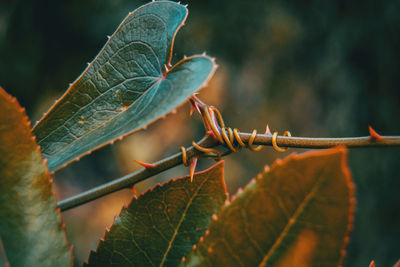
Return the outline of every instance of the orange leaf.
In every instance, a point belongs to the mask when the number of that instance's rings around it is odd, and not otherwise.
[[[239,191],[233,201],[222,209],[211,224],[209,230],[181,265],[190,266],[337,266],[341,264],[345,253],[344,248],[348,241],[349,232],[352,226],[354,207],[354,187],[346,164],[347,156],[347,149],[339,147],[333,149],[290,156],[284,160],[279,160],[250,182],[243,191]]]
[[[72,266],[71,250],[66,239],[65,232],[61,223],[61,215],[57,210],[48,169],[32,134],[30,124],[24,112],[15,99],[11,97],[0,87],[0,219],[0,234],[4,247],[4,253],[8,259],[11,266]]]

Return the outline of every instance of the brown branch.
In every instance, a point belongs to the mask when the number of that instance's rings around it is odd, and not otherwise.
[[[126,188],[130,188],[137,183],[176,166],[182,164],[182,153],[178,153],[155,163],[148,165],[151,167],[140,169],[139,171],[132,173],[110,182],[61,201],[57,203],[58,208],[63,211],[76,207],[106,195]],[[400,146],[400,136],[380,136],[376,138],[372,136],[341,138],[316,138],[296,137],[278,136],[276,140],[278,145],[282,147],[305,148],[326,148],[341,145],[348,147],[377,147]],[[258,134],[254,140],[254,144],[272,146],[272,135]],[[214,147],[219,145],[218,141],[214,140],[211,136],[207,136],[197,143],[204,147]],[[192,147],[187,149],[187,157],[202,156],[202,152],[198,151]],[[239,133],[243,143],[247,143],[251,135],[250,133]],[[229,154],[229,149],[224,155]]]
[[[342,145],[350,148],[363,147],[373,147],[396,146],[400,146],[400,136],[382,136],[378,139],[374,138],[370,136],[358,137],[336,138],[318,138],[298,137],[278,136],[276,140],[278,145],[283,147],[302,148],[327,148]],[[272,135],[258,134],[254,140],[254,144],[263,145],[272,145]],[[250,133],[240,133],[241,140],[247,143],[251,135]]]

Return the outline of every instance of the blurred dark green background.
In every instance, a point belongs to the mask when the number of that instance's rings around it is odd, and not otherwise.
[[[227,123],[246,132],[256,128],[262,131],[267,122],[273,130],[281,132],[288,129],[296,136],[323,137],[359,136],[368,134],[368,125],[372,125],[379,133],[386,135],[400,135],[400,0],[376,1],[372,0],[334,1],[297,1],[188,0],[190,14],[185,26],[178,35],[174,52],[174,61],[179,60],[184,54],[189,55],[205,51],[216,58],[220,66],[209,87],[202,90],[199,96],[208,103],[219,107]],[[0,85],[19,100],[34,124],[95,56],[125,16],[146,1],[77,1],[14,1],[0,0]],[[373,258],[379,266],[392,266],[400,257],[400,148],[381,148],[377,149],[355,149],[350,151],[349,162],[357,188],[357,208],[354,229],[345,262],[345,266],[367,266]],[[61,199],[118,177],[138,168],[132,160],[154,161],[178,151],[178,147],[201,137],[203,130],[199,117],[188,119],[188,104],[177,113],[114,145],[106,147],[56,173],[55,178],[57,198]],[[118,214],[123,203],[128,203],[133,192],[124,191],[64,213],[69,239],[75,248],[76,263],[86,259],[90,249],[94,249],[106,226],[111,226],[114,214]],[[265,164],[271,164],[276,159],[296,150],[282,154],[266,148],[260,152],[244,151],[226,158],[226,178],[229,191],[233,194],[259,172]],[[180,167],[139,184],[136,190],[141,193],[158,182],[187,174],[187,168]],[[212,162],[204,159],[200,167],[209,166]]]

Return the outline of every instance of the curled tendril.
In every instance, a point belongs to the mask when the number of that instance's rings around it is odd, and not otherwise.
[[[214,136],[222,145],[226,145],[232,152],[239,152],[243,147],[247,147],[252,151],[259,151],[265,146],[261,145],[256,147],[252,146],[257,134],[257,130],[253,130],[247,145],[243,142],[239,134],[241,132],[236,128],[226,127],[223,119],[221,114],[218,109],[212,106],[204,105],[201,112],[204,120],[205,125],[207,129],[211,130]],[[207,156],[216,158],[216,160],[220,160],[222,155],[220,151],[216,149],[212,148],[206,148],[199,145],[192,141],[192,144],[194,148],[202,152]],[[274,132],[272,136],[272,144],[275,150],[279,152],[284,152],[288,150],[288,148],[282,148],[277,145],[277,140],[278,132]],[[186,150],[184,147],[180,147],[182,154],[182,160],[184,165],[188,166]],[[283,136],[291,136],[290,131],[285,131]],[[266,133],[270,133],[268,129]]]
[[[189,165],[187,161],[187,155],[185,147],[182,146],[181,145],[180,150],[182,153],[182,161],[184,165],[184,166],[188,167]]]
[[[275,150],[279,152],[284,152],[288,150],[290,148],[282,148],[278,146],[276,141],[278,133],[279,132],[274,132],[273,135],[272,140],[272,144]],[[284,136],[286,136],[290,137],[291,135],[292,134],[288,131],[285,131],[284,134]]]

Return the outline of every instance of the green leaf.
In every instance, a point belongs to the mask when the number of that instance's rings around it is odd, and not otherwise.
[[[121,211],[120,216],[115,218],[113,226],[106,234],[104,240],[100,241],[96,252],[91,252],[87,266],[177,266],[181,260],[190,250],[193,245],[197,243],[208,227],[211,220],[211,216],[221,208],[226,198],[226,192],[223,177],[223,161],[208,170],[195,174],[192,184],[189,177],[172,180],[149,191],[137,199],[133,199],[129,206]]]
[[[187,259],[182,262],[182,266],[340,266],[344,256],[344,250],[353,219],[354,205],[354,187],[346,164],[347,152],[345,148],[335,148],[323,151],[306,153],[302,155],[292,155],[284,160],[275,162],[270,169],[266,170],[248,184],[244,190],[238,193],[233,201],[222,208],[204,237],[190,253]]]
[[[63,96],[35,126],[33,131],[41,148],[44,157],[48,159],[48,166],[51,171],[55,170],[99,147],[140,129],[179,106],[210,79],[216,67],[213,59],[205,55],[201,55],[185,58],[172,67],[170,66],[173,40],[178,30],[183,24],[187,16],[187,8],[175,2],[163,1],[156,1],[143,6],[128,15],[97,56],[81,75],[69,88]]]
[[[0,219],[0,234],[6,254],[11,266],[72,266],[72,254],[66,238],[65,232],[61,223],[61,215],[57,209],[48,170],[30,130],[30,123],[15,99],[11,97],[0,87]]]

